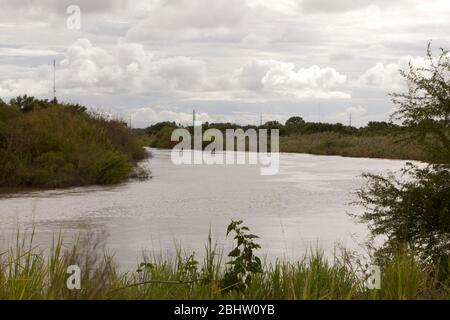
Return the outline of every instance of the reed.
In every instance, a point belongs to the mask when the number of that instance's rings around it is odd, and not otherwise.
[[[134,299],[138,300],[153,299],[283,299],[307,300],[334,299],[450,299],[450,291],[448,281],[438,281],[432,269],[421,266],[411,253],[401,253],[381,267],[381,290],[370,290],[365,287],[366,273],[363,267],[349,254],[342,252],[331,261],[318,249],[313,251],[302,259],[294,262],[276,261],[272,263],[263,263],[262,272],[255,273],[244,290],[223,290],[222,281],[227,268],[222,253],[209,236],[207,241],[203,260],[199,262],[194,254],[186,253],[179,246],[174,257],[159,255],[146,258],[136,269],[125,272],[119,271],[112,255],[100,244],[102,241],[93,237],[81,238],[68,244],[61,235],[55,237],[48,250],[35,246],[33,234],[26,236],[18,233],[15,245],[0,254],[0,299],[22,300],[39,299],[61,300],[86,299],[104,300],[111,299]],[[67,274],[67,267],[74,264],[79,265],[82,271],[81,290],[68,290],[66,286]]]

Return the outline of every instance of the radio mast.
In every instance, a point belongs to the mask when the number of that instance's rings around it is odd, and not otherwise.
[[[56,103],[57,100],[56,95],[56,62],[54,58],[53,63],[53,93],[54,99],[52,100]]]

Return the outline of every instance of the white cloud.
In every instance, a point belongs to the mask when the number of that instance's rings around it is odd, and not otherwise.
[[[345,0],[302,0],[302,7],[305,11],[322,12],[326,13],[335,12],[346,12],[363,8],[367,7],[371,5],[380,5],[384,7],[388,5],[397,2],[390,0],[355,0],[351,1]]]
[[[150,95],[155,93],[164,94],[179,94],[190,99],[202,99],[204,94],[211,97],[219,92],[223,96],[228,96],[228,100],[255,101],[282,99],[294,100],[308,98],[335,99],[349,98],[351,94],[337,89],[346,83],[346,76],[329,67],[321,68],[315,65],[304,68],[298,68],[292,63],[273,60],[265,60],[253,59],[232,73],[223,75],[208,74],[206,62],[185,56],[159,57],[148,51],[140,44],[119,41],[111,51],[94,45],[87,39],[79,39],[68,48],[58,68],[57,81],[59,91],[68,94],[87,92],[94,94],[107,93],[120,93]],[[37,82],[37,89],[29,91],[43,93],[44,86],[39,79],[51,79],[51,71],[49,66],[43,66],[35,73],[31,73],[16,82],[8,79],[3,93],[14,93],[25,86],[19,84],[24,81],[32,88],[33,80]],[[48,74],[42,76],[43,69]]]
[[[358,106],[354,106],[348,107],[345,111],[346,114],[350,113],[354,114],[358,114],[361,115],[366,113],[368,111],[365,108],[359,105]]]
[[[47,95],[51,92],[52,88],[52,83],[51,78],[52,72],[50,67],[44,66],[34,69],[23,69],[17,74],[17,78],[13,79],[5,78],[7,79],[0,80],[0,97],[9,98],[25,94],[37,96],[42,96]]]
[[[338,88],[346,83],[347,77],[339,73],[333,68],[321,68],[316,65],[305,68],[298,68],[292,63],[283,62],[274,60],[258,60],[254,59],[246,64],[236,72],[236,80],[240,88],[248,90],[257,93],[261,95],[271,97],[273,94],[279,98],[292,98],[296,99],[315,98],[327,99],[328,98],[350,98],[350,93],[337,90]]]
[[[402,90],[406,88],[405,79],[400,75],[400,70],[407,70],[409,63],[418,68],[429,66],[429,62],[424,58],[420,57],[403,56],[396,63],[387,63],[379,62],[361,75],[359,79],[359,84],[364,86],[375,87],[382,89]]]
[[[18,48],[0,47],[0,57],[31,57],[50,56],[54,56],[58,54],[59,53],[54,50],[43,49],[35,48]]]
[[[242,38],[240,42],[242,46],[249,47],[263,47],[270,43],[270,38],[269,38],[265,36],[259,35],[253,33],[249,33],[251,34],[247,34],[244,38]]]
[[[184,125],[191,125],[194,116],[189,112],[175,111],[163,106],[156,106],[154,107],[135,108],[130,110],[129,109],[128,118],[131,117],[133,123],[140,124],[147,126],[150,124],[167,121],[174,122]],[[196,112],[196,120],[199,121],[213,123],[224,123],[228,122],[233,123],[237,123],[245,125],[249,124],[256,125],[260,124],[260,115],[247,112],[233,111],[227,114],[220,113],[218,114],[212,114],[205,112]],[[272,113],[265,113],[263,117],[263,121],[280,121],[278,122],[283,123],[290,117],[287,115]]]
[[[37,82],[32,79],[21,79],[16,81],[14,80],[4,80],[0,82],[0,97],[12,97],[21,95],[26,94],[36,96],[40,96],[48,94],[50,92],[51,84],[48,82],[43,82],[41,81]]]
[[[416,57],[424,54],[427,42],[433,38],[433,48],[449,48],[450,2],[446,0],[427,2],[416,0],[358,0],[354,1],[334,0],[121,0],[77,1],[82,13],[81,30],[68,30],[66,26],[68,0],[16,1],[0,0],[0,67],[0,93],[2,97],[27,93],[51,97],[52,73],[50,66],[54,57],[63,63],[58,65],[57,76],[58,95],[90,105],[130,108],[145,105],[181,105],[190,109],[195,105],[220,106],[223,119],[230,115],[231,110],[240,110],[272,108],[274,114],[310,112],[317,99],[328,99],[337,114],[345,112],[349,105],[363,105],[368,110],[364,117],[375,117],[391,108],[386,92],[402,89],[403,81],[397,71],[405,64],[401,57]]]
[[[181,39],[185,40],[202,39],[209,38],[215,35],[227,34],[227,30],[236,29],[243,19],[247,11],[244,1],[238,0],[198,0],[194,1],[184,0],[176,1],[158,1],[148,10],[146,18],[131,28],[127,33],[127,38],[133,41],[143,41],[151,39],[172,40]]]
[[[79,89],[112,92],[123,92],[139,94],[150,94],[156,91],[164,91],[168,93],[179,90],[195,90],[202,86],[206,72],[204,61],[182,56],[156,58],[141,45],[132,43],[119,42],[114,50],[110,51],[94,46],[88,39],[79,39],[70,47],[61,63],[63,69],[58,78],[61,86],[67,89]]]
[[[399,73],[399,65],[395,63],[386,64],[379,62],[374,66],[366,71],[360,78],[360,83],[364,85],[375,87],[388,88],[398,88],[402,87],[402,83],[403,79]]]
[[[184,125],[192,123],[193,117],[192,113],[180,112],[169,110],[154,110],[157,109],[148,107],[146,108],[139,108],[130,110],[130,114],[133,120],[134,121],[146,123],[154,123],[166,121],[173,121]],[[196,120],[204,122],[211,122],[211,118],[208,114],[204,112],[196,113]]]
[[[246,0],[247,5],[251,8],[256,8],[261,7],[269,10],[288,15],[295,15],[299,11],[300,1],[296,0]]]

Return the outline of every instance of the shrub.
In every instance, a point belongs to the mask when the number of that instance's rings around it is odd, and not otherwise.
[[[127,177],[130,172],[132,168],[129,160],[126,156],[122,154],[117,151],[106,151],[99,156],[95,161],[94,165],[95,175],[95,182],[99,184],[114,184],[118,183],[122,181]]]
[[[419,142],[430,155],[435,163],[450,163],[450,61],[450,53],[442,48],[439,57],[433,57],[429,43],[424,67],[417,67],[410,63],[408,70],[401,70],[401,74],[408,84],[408,91],[403,93],[396,93],[392,94],[394,103],[398,106],[398,110],[391,116],[395,119],[403,121],[403,124],[410,129],[410,138]]]
[[[409,164],[402,171],[403,176],[401,180],[392,174],[386,177],[377,175],[365,174],[368,179],[367,185],[358,192],[359,199],[358,203],[365,207],[365,212],[357,218],[361,222],[368,223],[372,237],[383,236],[385,241],[376,254],[379,259],[391,259],[397,250],[411,249],[417,253],[421,263],[439,265],[438,275],[447,279],[450,273],[449,263],[450,251],[450,165],[449,119],[450,111],[450,57],[448,51],[442,50],[439,57],[433,58],[429,44],[428,48],[425,67],[416,67],[410,63],[408,70],[400,72],[409,85],[406,93],[392,93],[394,103],[400,108],[392,115],[410,129],[409,134],[423,147],[431,161],[436,164],[421,168]]]
[[[359,222],[367,223],[373,237],[382,236],[386,238],[384,244],[377,254],[381,258],[390,258],[403,244],[417,252],[423,262],[430,261],[435,264],[441,261],[446,263],[450,254],[450,171],[448,166],[440,165],[431,165],[422,169],[410,164],[401,171],[406,177],[402,180],[392,175],[386,177],[369,174],[364,175],[368,180],[367,185],[358,191],[359,200],[357,203],[362,205],[365,209],[364,213],[358,217]],[[445,265],[444,271],[449,268]]]
[[[227,228],[227,237],[231,232],[235,233],[234,239],[236,244],[232,251],[227,256],[232,259],[227,263],[229,266],[222,281],[223,291],[236,290],[244,292],[251,282],[253,274],[262,273],[262,264],[260,258],[254,254],[254,251],[261,248],[259,244],[255,243],[255,239],[260,238],[257,236],[249,233],[249,228],[242,225],[243,221],[232,221]]]
[[[37,187],[63,187],[79,185],[100,184],[109,184],[121,182],[133,171],[133,164],[145,156],[145,152],[140,141],[123,122],[116,120],[108,120],[97,115],[86,113],[84,107],[78,105],[60,104],[37,100],[31,97],[12,99],[12,105],[0,105],[0,160],[3,164],[0,168],[0,187],[16,187],[20,186]]]

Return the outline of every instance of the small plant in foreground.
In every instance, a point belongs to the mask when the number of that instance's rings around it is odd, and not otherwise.
[[[229,267],[226,272],[222,281],[222,286],[224,291],[235,289],[244,292],[248,286],[252,278],[252,274],[262,273],[262,264],[260,258],[254,255],[254,251],[261,248],[259,244],[255,243],[254,239],[260,238],[257,236],[249,233],[249,228],[245,226],[242,226],[243,221],[238,221],[232,221],[227,228],[227,237],[232,231],[236,234],[234,238],[236,241],[236,245],[228,255],[232,260],[227,263]]]

